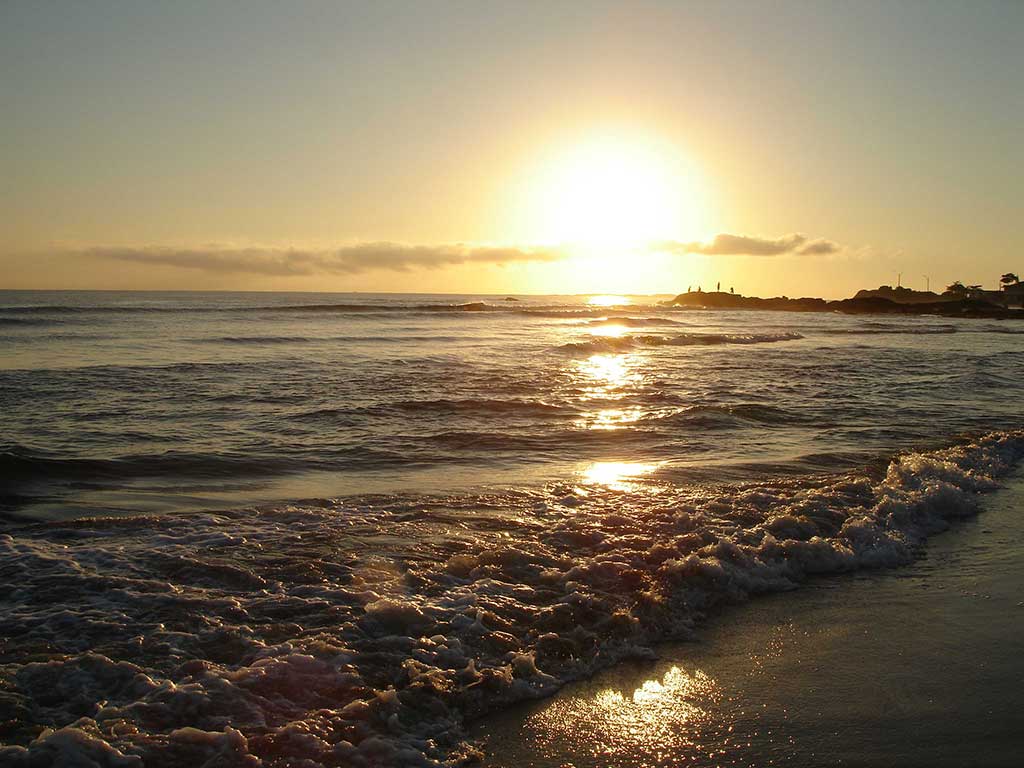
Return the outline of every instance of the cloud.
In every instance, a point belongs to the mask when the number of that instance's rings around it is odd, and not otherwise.
[[[808,241],[805,235],[797,233],[789,234],[775,239],[725,233],[717,234],[710,243],[665,241],[654,245],[654,250],[682,255],[688,254],[721,255],[772,256],[795,253],[809,255],[821,255],[834,253],[841,249],[836,242],[823,239]]]
[[[566,247],[481,246],[462,244],[416,245],[383,241],[344,245],[333,249],[261,246],[243,247],[217,244],[193,247],[179,247],[156,245],[128,246],[99,246],[65,252],[94,258],[201,271],[213,274],[244,274],[275,277],[345,274],[349,275],[382,270],[401,272],[467,264],[503,265],[526,262],[552,262],[568,257],[572,252]],[[826,239],[808,240],[804,235],[796,233],[773,239],[722,233],[708,243],[688,243],[669,241],[653,244],[649,250],[678,254],[771,256],[785,254],[824,255],[842,250],[838,244]]]
[[[801,254],[812,255],[826,255],[835,253],[842,249],[838,243],[825,239],[817,239],[803,245],[797,252]]]
[[[146,264],[177,267],[223,274],[231,273],[276,276],[297,276],[319,274],[352,274],[375,270],[406,271],[417,268],[431,268],[470,263],[499,265],[516,262],[556,261],[567,255],[563,250],[555,248],[528,248],[463,245],[412,245],[389,242],[374,242],[343,246],[332,249],[304,249],[296,248],[211,246],[192,248],[178,248],[163,246],[119,247],[93,247],[80,252],[88,256]]]

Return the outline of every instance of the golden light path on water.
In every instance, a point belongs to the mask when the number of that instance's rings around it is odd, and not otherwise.
[[[580,384],[582,402],[611,406],[627,397],[629,393],[643,378],[641,355],[636,354],[595,354],[578,363],[573,375]],[[600,485],[614,490],[629,491],[638,489],[637,479],[654,471],[660,464],[608,460],[593,463],[581,473],[582,485]],[[646,412],[640,407],[597,407],[587,410],[577,422],[578,427],[593,430],[613,430],[628,427],[644,417]],[[620,338],[628,332],[622,325],[612,324],[595,327],[589,332],[596,337]],[[628,298],[608,295],[591,297],[589,303],[602,306],[610,306],[629,302]]]

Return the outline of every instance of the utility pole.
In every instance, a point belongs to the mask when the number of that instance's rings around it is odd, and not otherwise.
[[[926,275],[923,275],[926,281],[926,291],[930,293],[930,277]]]
[[[902,287],[901,285],[901,281],[902,273],[900,272],[898,273],[897,288]]]

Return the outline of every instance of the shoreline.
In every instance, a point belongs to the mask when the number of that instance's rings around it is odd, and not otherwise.
[[[849,765],[1012,766],[1020,757],[1024,719],[1017,706],[1016,683],[1024,672],[1024,663],[1010,641],[1024,628],[1024,609],[1018,587],[1024,575],[1021,547],[1024,542],[1024,472],[1017,469],[1002,490],[987,498],[983,511],[931,539],[914,562],[902,568],[820,577],[792,592],[774,594],[721,611],[698,630],[696,641],[659,644],[657,661],[624,662],[585,681],[570,683],[550,699],[523,705],[479,720],[472,729],[472,738],[486,741],[485,768],[540,768],[644,765],[673,766]]]

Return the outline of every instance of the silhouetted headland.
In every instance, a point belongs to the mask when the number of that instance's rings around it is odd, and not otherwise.
[[[861,290],[854,297],[840,300],[828,300],[813,297],[791,298],[785,296],[768,298],[756,297],[718,291],[712,292],[693,291],[679,294],[669,301],[663,302],[664,306],[672,306],[709,309],[786,311],[795,312],[840,312],[850,314],[923,315],[936,315],[948,317],[989,318],[1002,319],[1007,318],[1024,319],[1024,311],[994,303],[981,298],[955,297],[883,286],[877,290]]]

